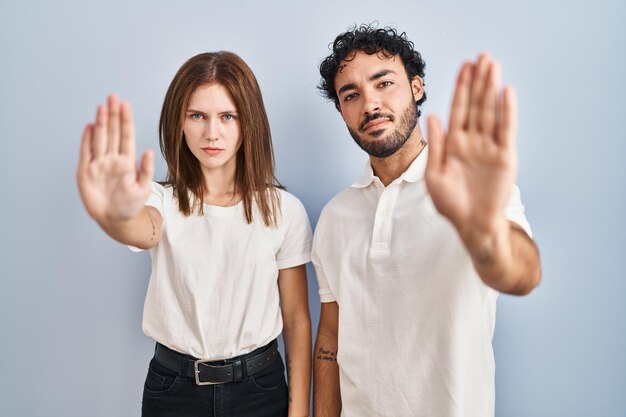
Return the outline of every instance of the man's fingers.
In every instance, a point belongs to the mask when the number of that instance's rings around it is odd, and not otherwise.
[[[77,174],[79,175],[84,172],[87,168],[92,158],[92,148],[93,124],[87,124],[84,129],[82,134],[80,146],[79,157],[79,162],[77,170]]]
[[[489,69],[491,62],[491,57],[485,53],[481,53],[478,59],[471,83],[470,101],[469,106],[468,122],[467,127],[471,130],[477,130],[479,127],[479,120],[485,97],[485,87],[487,84]]]
[[[108,124],[108,137],[107,152],[112,153],[119,153],[120,139],[120,101],[117,95],[113,94],[108,97],[108,111],[109,115]]]
[[[466,61],[462,66],[458,76],[453,99],[451,107],[450,120],[448,131],[450,132],[459,129],[464,129],[467,124],[469,99],[470,95],[470,86],[471,74],[473,71],[473,65]]]
[[[486,86],[485,85],[482,109],[480,111],[478,122],[478,130],[488,136],[495,139],[496,133],[495,129],[496,125],[497,117],[498,92],[500,87],[501,68],[498,62],[493,61],[489,66],[488,70]]]
[[[517,100],[515,90],[511,85],[504,88],[502,100],[502,106],[501,115],[499,119],[498,134],[498,141],[503,147],[508,148],[515,147],[518,119]]]
[[[96,122],[93,131],[92,147],[93,157],[96,158],[102,155],[106,152],[107,146],[108,115],[108,111],[107,107],[103,105],[99,105],[97,108],[96,117]]]
[[[127,102],[123,102],[120,109],[121,113],[121,136],[120,153],[131,156],[134,160],[136,151],[135,136],[135,130],[131,105]]]
[[[428,157],[426,170],[429,172],[435,172],[440,171],[444,163],[445,153],[444,151],[445,147],[444,133],[439,118],[431,115],[427,119],[427,126],[428,144],[429,148],[428,153]]]

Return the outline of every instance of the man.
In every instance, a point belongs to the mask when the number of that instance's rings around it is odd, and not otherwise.
[[[516,101],[512,87],[499,89],[500,66],[486,54],[481,54],[476,63],[464,63],[458,76],[447,133],[437,117],[428,117],[428,145],[417,122],[424,99],[424,61],[405,36],[392,29],[360,26],[336,37],[332,54],[321,63],[321,90],[334,101],[355,142],[370,155],[365,175],[326,204],[315,231],[313,259],[319,283],[322,305],[314,359],[314,416],[366,417],[371,416],[486,417],[494,415],[494,361],[491,343],[494,329],[496,300],[500,292],[521,295],[529,293],[539,282],[541,274],[538,251],[531,238],[518,188],[513,185],[516,174]]]

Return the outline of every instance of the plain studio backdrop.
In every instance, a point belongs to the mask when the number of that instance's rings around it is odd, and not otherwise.
[[[495,339],[497,402],[498,417],[626,417],[626,222],[626,136],[623,128],[626,91],[625,3],[618,0],[587,2],[552,1],[310,1],[72,1],[37,2],[0,0],[0,118],[2,198],[0,206],[0,415],[8,417],[63,416],[139,416],[143,382],[154,345],[141,331],[142,308],[150,271],[149,254],[135,254],[106,236],[85,212],[78,195],[75,178],[80,133],[108,93],[115,92],[134,104],[140,152],[150,147],[157,152],[156,179],[164,178],[165,166],[158,152],[157,124],[164,94],[177,69],[188,58],[203,51],[230,50],[240,55],[254,70],[262,89],[273,132],[278,179],[306,205],[313,227],[325,202],[361,175],[367,156],[353,143],[336,109],[317,93],[318,67],[334,37],[354,23],[377,21],[404,30],[427,61],[425,114],[435,113],[447,119],[454,80],[461,62],[486,50],[502,62],[504,82],[515,85],[519,99],[520,123],[518,138],[520,168],[517,181],[543,260],[544,282],[527,298],[500,296]],[[316,279],[309,267],[311,313],[315,332],[320,308]]]

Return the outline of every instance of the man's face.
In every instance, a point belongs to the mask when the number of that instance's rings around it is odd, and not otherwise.
[[[417,114],[415,102],[423,96],[422,80],[418,77],[409,82],[405,68],[399,55],[387,58],[380,54],[369,55],[361,51],[356,51],[347,61],[343,61],[335,77],[335,84],[339,102],[339,109],[351,135],[357,144],[370,155],[376,157],[385,157],[393,154],[408,140],[417,123]]]

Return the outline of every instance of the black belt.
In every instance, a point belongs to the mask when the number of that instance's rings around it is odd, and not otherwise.
[[[276,339],[269,344],[263,347],[257,349],[247,354],[230,359],[218,361],[199,360],[190,356],[179,353],[157,343],[154,357],[162,365],[171,370],[180,374],[185,375],[195,380],[197,385],[209,385],[240,381],[244,378],[244,374],[248,376],[255,374],[268,366],[278,355],[277,344]]]

